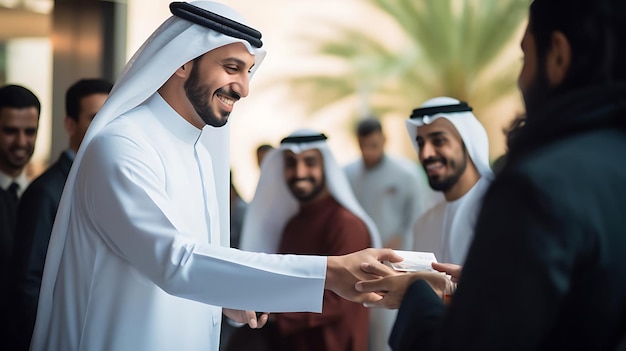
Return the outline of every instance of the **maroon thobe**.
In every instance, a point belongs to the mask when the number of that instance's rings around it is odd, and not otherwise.
[[[324,291],[322,313],[282,313],[274,315],[277,325],[279,350],[300,351],[366,351],[368,346],[369,311],[360,304],[348,301],[329,291]],[[340,205],[331,195],[300,208],[300,212],[289,220],[284,230],[278,253],[293,254],[322,255],[328,256],[343,255],[371,247],[372,243],[367,227],[362,220]]]

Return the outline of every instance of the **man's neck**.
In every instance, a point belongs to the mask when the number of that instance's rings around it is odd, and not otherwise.
[[[369,163],[366,163],[364,160],[364,166],[366,170],[369,170],[374,168],[381,164],[384,158],[384,153],[381,157],[373,162]]]
[[[27,181],[22,171],[15,175],[12,174],[14,173],[8,174],[0,169],[0,188],[6,189],[9,187],[11,183],[16,182],[19,184],[22,189],[27,185]]]
[[[300,201],[300,208],[302,209],[306,209],[314,206],[320,202],[325,200],[326,199],[330,196],[330,194],[327,188],[325,188],[314,198],[309,200],[305,202]]]
[[[16,179],[14,178],[17,178],[22,173],[24,169],[23,168],[19,169],[6,169],[6,167],[0,167],[0,172],[8,177]]]

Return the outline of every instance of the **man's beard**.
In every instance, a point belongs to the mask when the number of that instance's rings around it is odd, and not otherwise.
[[[23,169],[30,160],[34,152],[34,147],[28,147],[24,148],[20,147],[10,147],[6,153],[0,151],[0,160],[11,170],[15,171]],[[28,155],[26,159],[22,161],[17,161],[10,155],[18,149],[24,149]]]
[[[453,174],[446,176],[447,175],[439,176],[428,176],[429,185],[433,190],[438,191],[445,192],[451,189],[459,180],[467,168],[467,160],[468,156],[465,148],[463,151],[463,157],[458,165],[454,160],[448,160],[444,158],[430,158],[423,161],[423,166],[426,171],[428,164],[435,162],[441,162],[446,168],[456,170]]]
[[[534,116],[554,94],[554,89],[550,87],[546,73],[539,69],[531,85],[526,90],[522,92],[525,104],[526,111],[526,115]]]
[[[288,183],[290,191],[295,198],[300,202],[307,202],[312,200],[318,196],[322,191],[325,187],[325,176],[318,185],[316,184],[315,179],[311,177],[301,178],[294,178],[296,177],[289,179]],[[306,193],[301,193],[297,191],[297,187],[295,190],[293,185],[297,182],[303,180],[305,180],[310,182],[314,185],[310,192]]]
[[[210,87],[203,85],[199,82],[199,71],[197,67],[193,67],[189,77],[184,86],[185,92],[195,111],[206,124],[215,127],[222,127],[227,123],[229,114],[228,112],[223,112],[223,118],[218,117],[212,109],[209,102],[210,94]],[[215,92],[237,99],[239,97],[233,97],[232,94],[227,93],[221,88]]]

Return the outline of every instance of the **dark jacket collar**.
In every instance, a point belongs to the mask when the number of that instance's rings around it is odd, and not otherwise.
[[[65,151],[61,153],[57,162],[59,168],[63,174],[67,177],[67,175],[68,175],[73,162],[73,159],[68,155],[67,151]]]
[[[578,90],[559,96],[548,103],[545,107],[533,115],[529,114],[525,125],[520,131],[515,140],[511,145],[508,162],[512,162],[540,148],[566,137],[593,130],[602,129],[626,129],[626,83],[621,83]]]

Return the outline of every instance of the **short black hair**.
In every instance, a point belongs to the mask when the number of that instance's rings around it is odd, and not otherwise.
[[[16,85],[6,85],[0,88],[0,109],[4,107],[15,108],[20,109],[24,108],[35,107],[37,110],[38,118],[41,110],[41,105],[39,99],[35,96],[33,92],[26,88],[22,86]]]
[[[367,136],[376,132],[378,133],[382,133],[382,126],[379,120],[373,117],[369,117],[359,122],[356,129],[356,133],[358,137],[362,137]]]
[[[544,61],[551,44],[551,36],[556,31],[562,32],[566,37],[571,47],[572,53],[572,58],[567,76],[563,84],[564,88],[568,89],[626,81],[626,47],[624,43],[626,39],[626,1],[620,0],[534,0],[530,7],[529,30],[535,39],[538,61],[541,65]]]
[[[112,84],[108,81],[103,79],[81,79],[72,85],[66,92],[65,100],[66,116],[78,121],[80,110],[81,99],[94,94],[109,94],[112,88]]]

